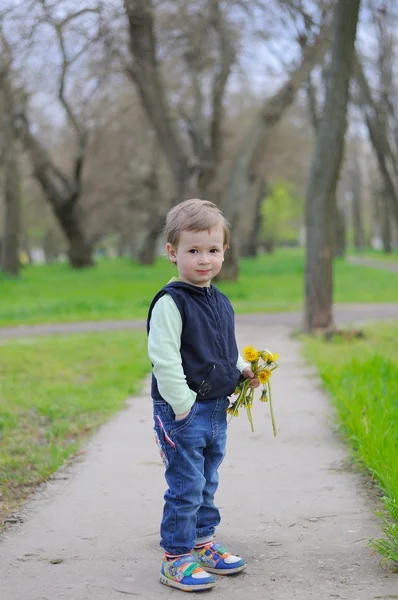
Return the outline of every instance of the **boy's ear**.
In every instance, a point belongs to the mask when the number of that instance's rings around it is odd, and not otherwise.
[[[171,261],[171,262],[176,263],[177,260],[176,255],[176,250],[172,244],[168,243],[166,245],[166,249],[168,256]]]

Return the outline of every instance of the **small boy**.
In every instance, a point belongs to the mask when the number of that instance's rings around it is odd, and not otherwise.
[[[181,203],[170,210],[167,216],[165,231],[167,253],[170,261],[177,266],[179,278],[174,278],[153,298],[148,315],[148,352],[153,368],[151,395],[153,399],[156,438],[166,470],[165,475],[168,488],[164,497],[165,502],[160,532],[161,544],[165,551],[160,577],[162,583],[186,591],[199,591],[214,587],[216,581],[210,573],[225,575],[241,572],[247,566],[243,559],[230,553],[219,543],[214,541],[215,528],[220,522],[220,513],[213,500],[218,486],[218,469],[224,457],[226,446],[228,396],[232,394],[241,375],[252,380],[250,384],[254,388],[260,384],[249,367],[239,355],[235,338],[233,309],[228,299],[211,284],[212,279],[220,272],[229,240],[229,227],[220,210],[211,202],[193,199]]]

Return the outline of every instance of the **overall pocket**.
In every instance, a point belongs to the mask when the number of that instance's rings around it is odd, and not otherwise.
[[[154,408],[154,413],[155,429],[158,428],[158,433],[162,433],[163,436],[168,445],[175,449],[175,443],[173,439],[173,434],[177,434],[191,424],[197,411],[197,402],[195,402],[187,416],[180,420],[176,421],[175,418],[175,414],[171,406],[166,402],[162,400],[153,400]]]
[[[206,376],[200,384],[197,392],[200,397],[205,397],[212,389],[213,381],[216,375],[216,366],[214,363]]]

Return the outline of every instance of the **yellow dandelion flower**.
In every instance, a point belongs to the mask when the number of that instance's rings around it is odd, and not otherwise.
[[[270,379],[271,375],[271,370],[269,369],[264,369],[258,373],[257,376],[258,380],[263,384],[267,382]]]
[[[248,346],[243,349],[243,355],[244,359],[248,362],[252,362],[256,361],[259,357],[259,352],[252,346]]]
[[[279,356],[277,353],[273,353],[268,350],[265,350],[262,354],[261,356],[263,360],[269,363],[275,362],[278,360]]]

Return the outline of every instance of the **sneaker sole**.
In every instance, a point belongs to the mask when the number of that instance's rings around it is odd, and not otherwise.
[[[160,574],[160,582],[165,585],[171,587],[182,590],[182,591],[191,592],[202,591],[207,590],[213,588],[216,584],[216,582],[210,582],[205,584],[189,585],[185,585],[175,581],[171,580],[164,576]]]
[[[246,569],[247,565],[245,564],[235,568],[226,569],[222,569],[212,568],[207,566],[201,565],[203,569],[210,573],[220,575],[229,575],[236,574]]]

